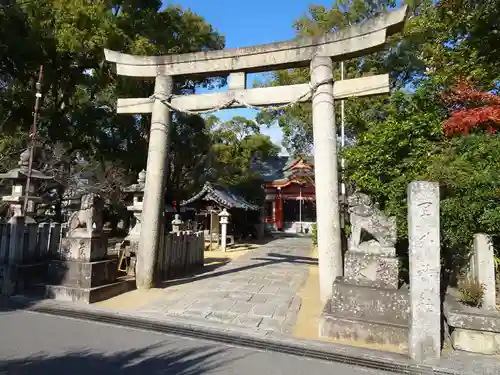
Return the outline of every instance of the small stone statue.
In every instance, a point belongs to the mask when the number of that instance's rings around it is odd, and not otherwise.
[[[79,233],[84,234],[89,237],[96,233],[101,233],[103,228],[103,212],[104,202],[99,196],[93,193],[82,195],[80,209],[71,215],[68,221],[69,235]]]
[[[351,244],[354,248],[358,248],[361,242],[361,233],[364,231],[371,235],[382,247],[393,247],[397,239],[397,229],[394,217],[388,217],[378,209],[377,205],[373,204],[369,196],[361,193],[355,193],[348,198],[348,204],[350,216],[350,220],[352,229]]]

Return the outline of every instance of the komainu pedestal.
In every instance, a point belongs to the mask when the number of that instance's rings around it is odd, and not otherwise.
[[[80,210],[72,214],[68,221],[68,232],[61,242],[60,259],[52,261],[49,265],[48,276],[48,283],[45,287],[45,296],[59,300],[79,301],[89,303],[96,302],[113,296],[128,290],[127,283],[117,281],[117,257],[111,258],[107,257],[107,239],[102,230],[102,200],[95,194],[83,195]]]
[[[88,236],[84,233],[77,233],[71,233],[66,237],[61,240],[61,245],[60,252],[61,260],[70,261],[76,261],[89,262],[101,260],[107,256],[107,238],[101,233],[95,233]]]
[[[334,283],[331,297],[325,305],[320,321],[319,334],[323,337],[358,341],[370,344],[394,345],[403,350],[407,349],[408,343],[409,296],[407,287],[399,288],[399,260],[396,256],[395,246],[396,238],[396,224],[394,218],[388,218],[373,204],[367,195],[356,193],[348,199],[350,218],[352,233],[344,259],[344,277],[338,278]]]

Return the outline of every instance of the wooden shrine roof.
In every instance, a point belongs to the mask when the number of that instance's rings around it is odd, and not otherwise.
[[[217,184],[206,182],[202,189],[196,194],[189,199],[181,202],[180,205],[185,206],[200,200],[207,201],[211,201],[227,209],[239,209],[257,211],[259,207],[248,202],[241,196],[232,191],[227,187]]]
[[[280,156],[276,158],[268,160],[264,162],[256,163],[252,166],[254,171],[260,174],[267,186],[282,186],[287,185],[297,179],[297,181],[301,180],[314,179],[314,163],[312,157],[305,157],[293,158]]]

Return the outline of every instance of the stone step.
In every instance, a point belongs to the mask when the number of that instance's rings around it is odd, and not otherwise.
[[[347,313],[332,313],[324,310],[320,317],[319,332],[320,337],[325,337],[342,340],[354,341],[360,343],[396,346],[399,351],[408,351],[409,325],[390,323],[383,321],[372,319],[358,319],[351,316]]]
[[[352,284],[339,278],[333,283],[332,296],[329,304],[327,304],[330,312],[337,313],[347,313],[351,316],[364,319],[368,317],[372,319],[403,324],[407,324],[410,312],[409,294],[408,289],[404,287],[398,290],[374,287],[366,284]]]
[[[130,278],[120,278],[114,283],[91,288],[82,288],[60,285],[55,285],[39,284],[32,287],[24,293],[25,295],[34,296],[52,299],[60,301],[74,302],[93,303],[108,299],[135,289],[135,280]]]

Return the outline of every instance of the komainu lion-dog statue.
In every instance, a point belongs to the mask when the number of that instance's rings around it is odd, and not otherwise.
[[[92,234],[101,232],[103,228],[103,201],[97,194],[91,193],[82,196],[80,209],[71,215],[68,221],[69,233],[80,232],[85,232],[88,236],[92,236]]]
[[[355,193],[348,198],[348,205],[352,232],[351,239],[351,244],[354,248],[358,248],[361,242],[362,231],[366,232],[370,235],[383,247],[392,247],[396,244],[397,229],[396,222],[394,217],[387,217],[372,201],[368,195],[361,193]]]

